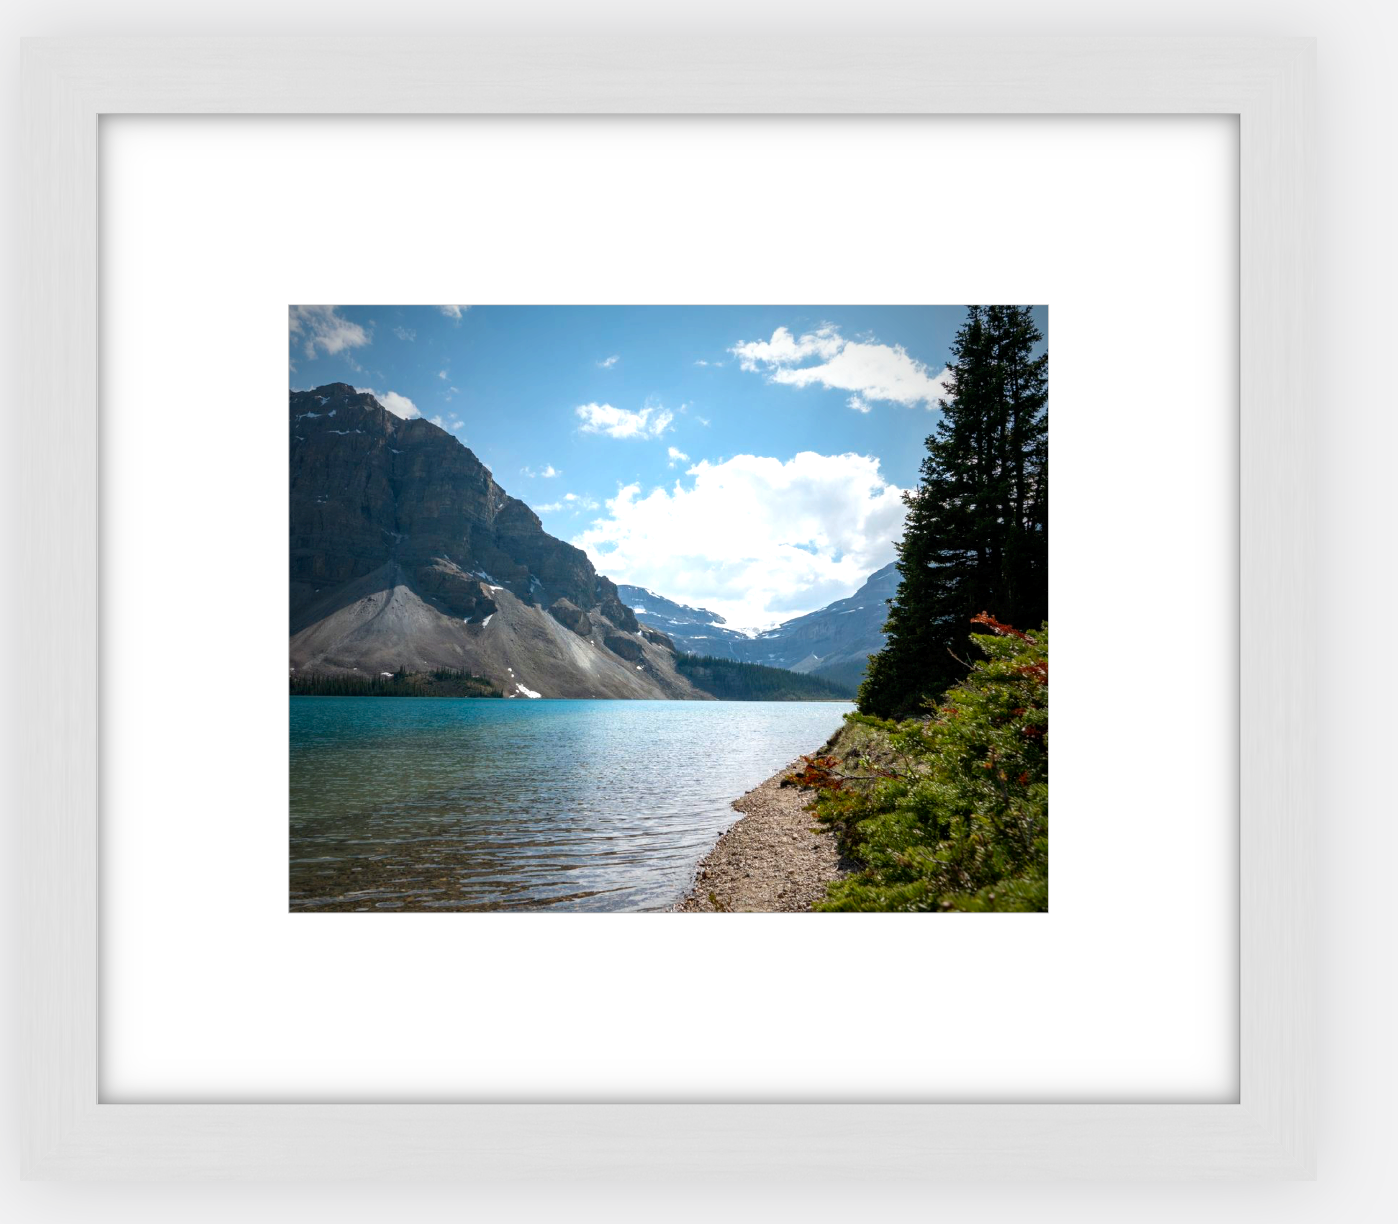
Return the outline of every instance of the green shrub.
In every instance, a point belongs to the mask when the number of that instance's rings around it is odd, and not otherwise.
[[[985,657],[972,663],[967,677],[949,690],[928,717],[897,722],[852,713],[846,722],[869,730],[864,747],[843,763],[834,756],[808,758],[796,784],[818,787],[817,816],[836,830],[842,851],[858,870],[830,886],[823,910],[1044,911],[1048,909],[1048,624],[1033,634],[1021,632],[982,614],[972,619],[992,632],[971,637]]]

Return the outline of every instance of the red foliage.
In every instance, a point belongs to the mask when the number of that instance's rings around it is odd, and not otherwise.
[[[971,623],[986,626],[999,636],[1012,636],[1026,642],[1031,640],[1027,634],[997,620],[984,611],[971,618]]]
[[[843,779],[833,773],[839,762],[834,756],[802,756],[803,768],[798,772],[788,775],[785,781],[802,788],[838,791],[843,788]]]

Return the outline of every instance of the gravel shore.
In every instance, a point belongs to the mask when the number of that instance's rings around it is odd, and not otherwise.
[[[779,783],[800,764],[795,761],[731,804],[743,817],[722,835],[716,845],[700,864],[694,884],[675,910],[681,912],[805,912],[825,896],[826,884],[848,873],[840,859],[833,834],[817,828],[816,816],[808,810],[813,793]]]

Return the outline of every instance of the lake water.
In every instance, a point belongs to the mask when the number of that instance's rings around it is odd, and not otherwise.
[[[292,910],[466,910],[533,909],[624,911],[669,909],[688,889],[699,861],[738,816],[730,802],[804,753],[814,752],[841,723],[847,703],[534,700],[291,697],[290,720],[290,903]]]

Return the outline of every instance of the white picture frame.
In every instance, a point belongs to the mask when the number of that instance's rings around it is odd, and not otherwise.
[[[1310,862],[1316,807],[1312,568],[1315,506],[1304,448],[1315,373],[1311,351],[1314,47],[1310,40],[1065,38],[724,37],[721,31],[677,42],[650,35],[555,38],[500,34],[435,39],[37,39],[24,44],[23,403],[47,422],[52,444],[29,456],[18,501],[33,517],[18,530],[20,566],[49,597],[20,610],[33,715],[22,727],[15,805],[22,818],[24,1174],[32,1178],[548,1177],[804,1174],[951,1178],[1269,1178],[1313,1176],[1313,911]],[[98,120],[124,113],[763,114],[1235,114],[1240,148],[1240,880],[1240,1100],[1229,1104],[630,1104],[104,1104],[98,1097],[98,801],[100,772],[98,546]]]

